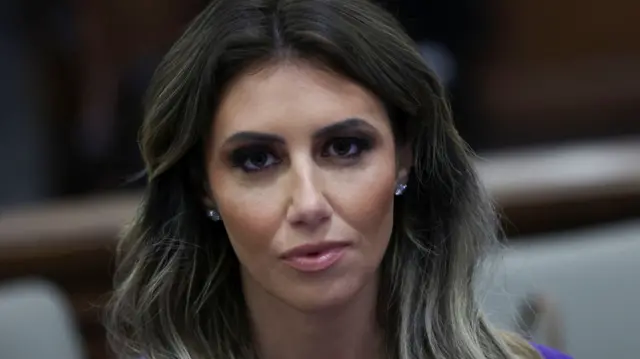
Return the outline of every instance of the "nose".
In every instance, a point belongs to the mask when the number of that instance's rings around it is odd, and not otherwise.
[[[315,228],[324,223],[331,217],[333,211],[323,192],[323,182],[315,167],[311,164],[302,164],[292,173],[293,179],[291,189],[291,200],[287,212],[287,221],[291,224],[297,227],[306,227],[310,229]]]

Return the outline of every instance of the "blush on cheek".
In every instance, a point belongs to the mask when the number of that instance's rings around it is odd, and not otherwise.
[[[389,194],[386,190],[371,194],[369,202],[362,207],[362,219],[366,224],[365,228],[369,228],[369,233],[373,235],[380,235],[383,233],[390,233],[390,229],[392,225],[393,217],[393,193]]]
[[[393,218],[393,206],[394,196],[393,191],[395,180],[392,169],[380,171],[376,174],[372,175],[368,173],[360,175],[353,176],[352,180],[347,187],[342,187],[346,192],[336,196],[338,200],[335,206],[339,207],[339,215],[360,233],[364,237],[369,240],[380,236],[390,232]]]
[[[226,192],[218,194],[218,203],[226,230],[234,247],[253,257],[268,257],[270,253],[273,253],[274,239],[282,223],[283,215],[280,191],[272,186],[265,188],[248,188],[239,186],[234,183],[225,183]]]
[[[271,244],[271,239],[275,230],[277,230],[277,224],[268,214],[260,213],[255,213],[255,211],[249,211],[245,208],[244,210],[238,211],[229,210],[223,214],[224,224],[229,235],[233,240],[234,246],[238,245],[252,252],[261,253],[265,253]]]

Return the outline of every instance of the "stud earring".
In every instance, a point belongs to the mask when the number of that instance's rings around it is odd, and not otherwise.
[[[221,218],[219,213],[215,210],[213,209],[211,209],[207,211],[207,217],[208,217],[213,221],[220,221]]]
[[[407,187],[407,185],[403,183],[398,183],[396,186],[395,190],[395,194],[396,196],[400,196],[403,194]]]

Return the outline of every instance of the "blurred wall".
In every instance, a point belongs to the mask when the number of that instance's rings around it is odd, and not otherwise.
[[[492,147],[518,146],[532,144],[640,133],[640,41],[640,24],[636,18],[640,11],[640,2],[633,0],[621,0],[585,2],[573,0],[547,1],[503,0],[490,0],[488,12],[491,16],[489,41],[476,70],[475,93],[478,99],[478,119],[483,122],[482,130],[483,146]]]

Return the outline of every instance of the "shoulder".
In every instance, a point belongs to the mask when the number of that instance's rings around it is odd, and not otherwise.
[[[543,359],[572,359],[571,357],[554,349],[540,345],[532,343],[533,347],[540,353]]]
[[[524,358],[531,359],[535,358],[544,359],[572,359],[571,357],[556,350],[548,347],[531,342],[516,334],[502,331],[500,334],[505,343],[511,350],[515,358],[526,359]]]

